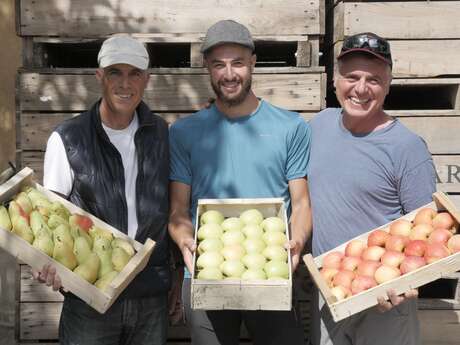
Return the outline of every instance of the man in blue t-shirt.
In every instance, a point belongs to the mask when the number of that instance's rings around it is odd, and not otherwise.
[[[338,67],[334,84],[341,109],[327,109],[318,114],[310,123],[312,128],[312,144],[309,171],[310,195],[312,203],[313,225],[312,252],[317,256],[359,235],[393,220],[432,201],[432,194],[435,190],[435,172],[432,160],[424,141],[383,110],[384,100],[389,91],[391,81],[392,62],[389,44],[386,40],[372,33],[364,33],[352,36],[346,39],[338,59]],[[420,343],[419,328],[415,298],[417,292],[413,290],[402,297],[388,290],[388,302],[381,296],[378,308],[372,308],[335,323],[320,297],[313,298],[312,321],[312,345],[385,345],[389,344],[415,345]]]
[[[213,105],[175,123],[170,130],[171,163],[170,181],[171,211],[169,229],[171,236],[181,250],[186,265],[189,271],[193,270],[192,256],[196,246],[194,242],[194,224],[197,201],[201,198],[256,198],[283,197],[290,214],[291,248],[293,268],[298,265],[300,253],[310,233],[311,225],[310,209],[306,176],[309,158],[310,128],[298,114],[278,108],[256,97],[251,88],[252,74],[256,60],[252,38],[246,27],[233,21],[225,20],[217,23],[209,28],[202,49],[205,61],[217,99]],[[184,291],[193,344],[205,345],[214,344],[239,344],[240,327],[243,321],[256,344],[304,344],[302,326],[294,312],[274,311],[191,311],[189,305],[190,278],[184,280]]]

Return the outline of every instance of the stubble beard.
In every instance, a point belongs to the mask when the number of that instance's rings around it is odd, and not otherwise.
[[[252,85],[252,77],[249,77],[242,85],[241,91],[237,95],[232,97],[228,97],[221,91],[220,87],[219,82],[215,83],[211,80],[211,84],[214,91],[218,100],[222,102],[225,106],[229,107],[233,107],[237,106],[241,104],[245,101],[247,97],[250,92]]]

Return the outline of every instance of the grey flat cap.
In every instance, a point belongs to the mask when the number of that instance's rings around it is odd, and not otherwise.
[[[98,55],[98,62],[100,67],[103,68],[116,64],[128,64],[143,70],[147,70],[149,63],[149,56],[147,51],[143,44],[137,40],[127,35],[117,35],[105,40],[102,45]]]
[[[251,34],[247,28],[243,25],[232,20],[223,20],[218,22],[211,26],[208,30],[204,41],[201,47],[201,52],[204,53],[214,47],[226,43],[232,43],[241,45],[246,47],[254,51],[254,43]]]

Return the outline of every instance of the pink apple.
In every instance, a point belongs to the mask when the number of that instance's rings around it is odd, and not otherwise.
[[[400,266],[401,273],[404,274],[415,270],[422,266],[426,265],[426,261],[423,257],[417,256],[407,256],[403,261]]]
[[[418,256],[422,257],[424,255],[427,243],[426,241],[422,240],[413,240],[408,242],[404,250],[404,254],[407,256]]]
[[[361,292],[369,289],[377,285],[376,281],[373,277],[363,276],[358,275],[355,278],[352,282],[351,287],[351,291],[353,295],[355,295]]]
[[[377,229],[372,232],[368,237],[367,245],[370,247],[373,246],[379,246],[384,247],[385,243],[389,236],[390,236],[388,232],[383,230]]]
[[[386,249],[389,250],[400,251],[401,253],[409,240],[409,238],[405,236],[395,235],[391,235],[387,240],[385,246]]]
[[[447,212],[441,212],[436,215],[433,220],[433,227],[436,228],[440,227],[438,228],[450,229],[454,227],[456,222],[455,221],[453,217]]]
[[[376,270],[374,277],[377,283],[380,284],[389,281],[398,277],[401,275],[401,271],[397,268],[392,266],[382,265]]]
[[[458,234],[453,236],[448,240],[447,245],[447,246],[451,253],[453,253],[460,252],[460,234]]]
[[[332,286],[332,282],[333,278],[338,272],[338,270],[333,268],[325,268],[323,267],[320,271],[320,273],[323,278],[326,282],[328,286]]]
[[[434,209],[428,208],[421,208],[417,213],[413,221],[415,225],[422,224],[427,224],[431,225],[432,223],[433,218],[437,215],[437,213]]]
[[[339,270],[339,271],[334,277],[332,282],[334,287],[339,285],[347,288],[350,289],[352,280],[354,279],[355,275],[352,271],[344,270]]]
[[[341,263],[341,267],[339,268],[351,271],[355,271],[357,268],[358,264],[362,261],[361,258],[352,256],[350,257],[346,256],[342,259]]]
[[[392,235],[409,236],[410,232],[411,232],[412,224],[409,220],[399,219],[390,224],[390,234]]]
[[[375,272],[380,265],[381,265],[381,263],[377,261],[362,261],[358,266],[356,273],[359,275],[369,276],[370,277],[374,277]]]
[[[350,289],[339,285],[338,286],[332,287],[331,290],[332,295],[334,295],[337,299],[339,301],[351,296],[351,292]]]
[[[437,243],[446,244],[448,240],[452,237],[452,233],[448,230],[443,228],[436,228],[430,235],[428,238],[428,243]]]
[[[341,261],[344,255],[340,252],[336,251],[335,251],[328,253],[324,258],[322,263],[322,267],[332,268],[339,269],[340,267]]]
[[[433,230],[433,228],[430,224],[422,223],[421,224],[415,225],[412,229],[410,234],[409,237],[411,240],[426,240],[430,234]]]
[[[379,246],[371,246],[364,250],[361,257],[362,257],[363,260],[375,261],[379,261],[382,256],[385,252],[385,249]]]
[[[363,241],[357,240],[351,240],[346,246],[345,251],[345,255],[348,256],[360,257],[367,246],[366,245]]]
[[[449,249],[443,244],[442,243],[438,243],[434,242],[436,243],[428,243],[426,248],[424,257],[428,265],[429,264],[433,262],[434,262],[450,255]]]
[[[390,250],[391,251],[386,251],[381,258],[381,263],[388,266],[399,267],[403,260],[404,260],[405,256],[402,252]]]

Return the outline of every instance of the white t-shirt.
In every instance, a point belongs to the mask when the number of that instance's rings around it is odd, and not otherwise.
[[[136,209],[136,181],[138,170],[137,158],[134,137],[139,125],[138,117],[136,113],[128,127],[121,130],[116,130],[108,127],[103,124],[102,125],[109,139],[119,152],[121,156],[124,169],[125,181],[125,194],[128,212],[128,235],[134,239],[138,228],[138,223]],[[44,162],[44,187],[67,196],[70,194],[73,184],[74,174],[68,161],[64,145],[60,136],[57,132],[53,132],[49,138],[47,144]]]

